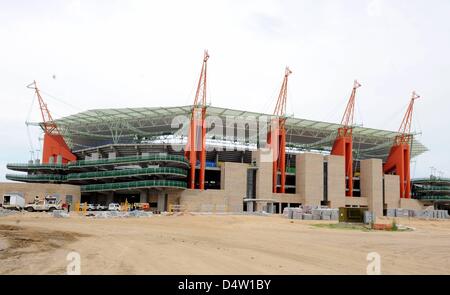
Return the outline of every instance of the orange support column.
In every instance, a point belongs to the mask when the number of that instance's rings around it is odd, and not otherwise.
[[[385,164],[383,169],[385,173],[389,174],[393,173],[399,176],[400,186],[400,198],[410,198],[411,194],[410,189],[410,163],[409,159],[410,155],[410,149],[409,144],[399,144],[392,147],[388,158]]]
[[[351,197],[353,196],[353,160],[352,147],[353,145],[352,140],[351,129],[339,128],[338,131],[338,135],[333,145],[331,153],[333,155],[345,156],[345,170],[346,196]]]
[[[286,160],[285,148],[286,142],[286,131],[284,127],[284,125],[280,130],[280,141],[279,139],[280,144],[279,161],[280,176],[280,188],[279,192],[281,193],[285,193],[286,172],[286,166],[285,168]]]
[[[190,186],[189,184],[190,189],[194,189],[195,187],[195,181],[196,159],[196,127],[195,114],[195,110],[193,110],[190,126],[189,143],[188,142],[189,147],[189,151],[186,153],[189,155],[190,169]]]
[[[54,159],[53,160],[53,164],[57,162],[57,157],[60,155],[62,158],[62,163],[65,164],[71,161],[76,161],[76,155],[72,154],[69,148],[65,142],[62,136],[58,134],[53,134],[45,133],[44,135],[42,163],[49,163],[50,158]]]
[[[201,143],[200,160],[200,164],[199,183],[199,187],[202,191],[203,190],[205,185],[205,177],[206,157],[206,122],[205,124],[206,118],[206,107],[204,107],[203,109],[202,107],[202,112],[201,117],[202,115],[201,122]]]

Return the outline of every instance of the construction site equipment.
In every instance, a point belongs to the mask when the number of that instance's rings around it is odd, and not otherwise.
[[[368,208],[361,208],[363,207],[354,208],[340,207],[339,210],[339,222],[346,222],[363,223],[364,221],[364,212],[368,211]]]
[[[353,137],[352,133],[353,127],[354,109],[355,103],[356,89],[362,85],[355,80],[351,94],[349,99],[343,116],[341,122],[342,127],[338,128],[338,133],[334,142],[331,152],[332,156],[333,155],[345,156],[345,168],[346,196],[351,197],[353,196]]]
[[[39,198],[36,198],[33,203],[27,204],[24,207],[24,209],[30,212],[39,211],[51,212],[55,210],[62,210],[62,206],[61,201],[57,198],[53,196],[46,196],[43,201],[39,200]]]
[[[77,201],[74,205],[74,209],[72,209],[76,212],[79,212],[80,210],[80,203],[78,202]]]
[[[25,204],[25,200],[21,195],[13,193],[9,194],[7,194],[3,195],[2,206],[3,208],[8,209],[15,209],[20,210],[24,208]]]
[[[186,210],[185,206],[184,205],[174,204],[169,204],[169,210],[167,211],[172,212],[185,212]]]
[[[268,145],[272,152],[273,156],[273,165],[272,188],[273,193],[285,193],[286,171],[286,130],[285,126],[286,120],[286,112],[287,90],[288,78],[292,71],[286,66],[282,84],[273,115],[276,117],[272,120],[271,129],[268,133],[267,140]],[[280,186],[278,190],[278,173],[280,173]]]
[[[421,97],[413,91],[411,99],[406,112],[402,120],[397,136],[395,136],[394,141],[386,161],[383,166],[384,173],[398,175],[400,179],[400,198],[411,198],[410,165],[410,147],[413,137],[411,133],[411,127],[414,101]]]
[[[150,209],[150,204],[148,203],[135,203],[134,206],[136,210],[149,211]]]
[[[190,126],[189,131],[187,144],[185,150],[185,155],[188,160],[189,158],[190,168],[190,177],[189,188],[194,189],[195,187],[195,173],[198,156],[199,160],[200,169],[199,174],[199,189],[204,190],[206,158],[206,109],[207,107],[206,102],[207,80],[207,62],[209,58],[208,50],[205,50],[203,60],[200,76],[198,83],[194,101],[191,112]]]
[[[42,117],[42,121],[41,126],[44,132],[43,154],[42,159],[42,163],[65,163],[76,160],[76,157],[71,151],[67,145],[58,127],[54,121],[46,104],[43,99],[37,86],[36,80],[31,83],[27,87],[35,90],[39,103]]]

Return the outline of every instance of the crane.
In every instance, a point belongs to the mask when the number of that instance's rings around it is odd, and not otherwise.
[[[282,85],[279,93],[277,102],[273,114],[275,117],[272,123],[271,129],[268,133],[267,142],[273,154],[273,168],[272,189],[273,193],[285,193],[286,167],[285,169],[286,161],[286,155],[285,151],[286,141],[286,132],[285,128],[286,116],[287,87],[289,75],[293,72],[286,66]],[[280,188],[277,189],[278,172],[280,172]]]
[[[194,189],[195,187],[195,175],[197,158],[198,156],[200,164],[199,181],[199,189],[203,190],[205,181],[206,153],[206,107],[207,109],[206,100],[207,78],[207,62],[209,58],[208,50],[205,50],[203,60],[200,76],[198,83],[194,101],[191,112],[188,140],[185,150],[185,157],[189,160],[190,166],[190,179],[189,188]]]
[[[400,198],[410,198],[411,194],[410,179],[410,145],[412,140],[411,127],[414,103],[416,99],[421,98],[414,90],[412,93],[411,99],[398,131],[398,135],[394,137],[394,141],[386,161],[383,166],[384,173],[398,175],[400,179]]]
[[[356,79],[354,82],[352,91],[349,99],[343,116],[341,122],[342,127],[338,128],[338,133],[335,139],[331,152],[332,156],[333,155],[345,156],[345,162],[346,196],[351,197],[353,196],[353,145],[352,128],[354,115],[354,111],[356,91],[357,88],[361,87],[361,86]]]
[[[71,151],[67,145],[57,125],[53,119],[49,110],[41,95],[37,85],[36,81],[32,81],[34,82],[30,84],[26,88],[34,89],[37,96],[40,108],[42,118],[42,122],[41,127],[44,132],[44,139],[43,150],[42,163],[57,163],[58,160],[58,156],[61,156],[63,164],[72,161],[76,161],[76,157]]]

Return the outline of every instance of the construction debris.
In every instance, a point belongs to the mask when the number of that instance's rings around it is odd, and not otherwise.
[[[137,217],[152,217],[154,213],[150,212],[142,211],[137,210],[135,211],[126,212],[112,211],[105,211],[93,212],[94,218],[125,218],[132,217],[130,218]]]
[[[71,216],[65,211],[63,210],[55,210],[52,212],[48,214],[51,214],[53,217],[58,218],[67,218]]]
[[[375,223],[376,219],[375,213],[371,211],[364,211],[364,224],[371,224]]]
[[[1,207],[0,208],[0,217],[3,217],[19,213],[19,211],[13,210],[5,209]]]

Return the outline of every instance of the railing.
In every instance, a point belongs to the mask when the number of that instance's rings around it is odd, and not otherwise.
[[[423,186],[414,186],[414,191],[422,191],[426,192],[427,191],[450,191],[450,186],[433,186],[425,185]]]
[[[178,188],[185,189],[187,186],[186,182],[181,181],[169,180],[150,180],[146,181],[142,181],[124,182],[117,183],[97,184],[87,185],[81,186],[81,191],[83,192],[104,191],[117,190],[138,188],[155,187],[163,187]]]
[[[64,182],[66,181],[66,177],[65,175],[51,174],[41,174],[31,175],[11,174],[7,174],[5,175],[6,179],[18,181],[26,181],[33,182],[33,181],[37,182],[41,181],[58,182]]]
[[[25,169],[67,169],[67,166],[64,164],[53,164],[45,163],[47,164],[21,163],[9,163],[8,165],[7,163],[7,168],[11,170],[14,170],[14,168]]]
[[[445,196],[439,195],[441,196],[437,195],[433,196],[428,195],[426,196],[413,196],[414,199],[427,200],[450,200],[450,195],[443,195]]]
[[[179,168],[167,167],[161,167],[157,168],[152,168],[130,169],[119,170],[96,172],[72,173],[67,175],[67,180],[79,180],[93,178],[111,178],[124,176],[124,177],[128,176],[151,175],[171,175],[183,177],[187,177],[187,171],[183,169]]]
[[[159,175],[168,175],[182,177],[187,177],[187,171],[183,169],[179,168],[169,167],[159,167],[157,168],[152,168],[130,169],[107,171],[92,172],[74,173],[66,175],[52,174],[38,174],[34,175],[12,174],[6,174],[6,178],[10,180],[27,181],[31,182],[36,181],[55,181],[62,182],[74,180],[80,180],[98,178],[115,178],[131,176]]]
[[[74,168],[78,168],[94,166],[121,164],[144,162],[158,162],[162,161],[175,162],[188,166],[189,166],[189,162],[185,158],[184,156],[172,155],[151,154],[146,156],[135,156],[119,157],[112,159],[85,160],[81,160],[73,162],[69,162],[68,164],[54,164],[46,163],[42,164],[26,163],[13,163],[7,164],[7,168],[11,170],[24,169],[47,169],[64,170]]]
[[[410,181],[413,183],[421,183],[426,182],[424,183],[439,182],[450,182],[450,178],[415,178]]]
[[[85,160],[81,160],[74,162],[67,163],[69,168],[82,167],[92,166],[107,165],[121,164],[125,163],[148,162],[169,161],[174,162],[178,162],[187,165],[189,165],[188,161],[186,160],[184,156],[172,155],[168,155],[152,154],[154,155],[142,156],[135,156],[119,157],[112,159]]]

